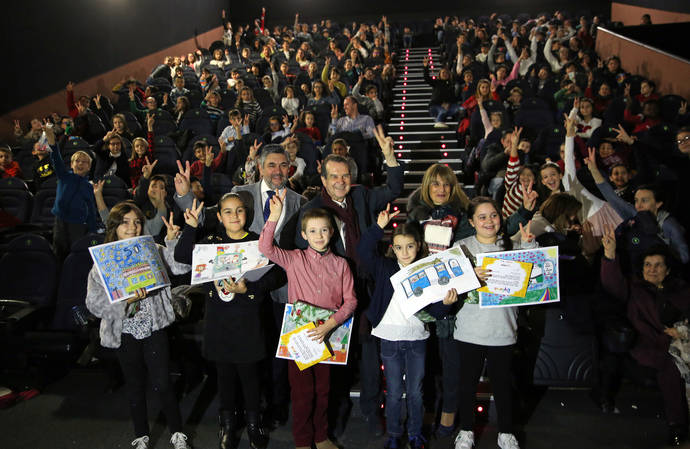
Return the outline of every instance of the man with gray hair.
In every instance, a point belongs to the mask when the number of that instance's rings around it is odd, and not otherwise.
[[[256,183],[233,187],[232,192],[249,192],[253,197],[253,206],[254,214],[249,230],[260,235],[270,212],[270,200],[272,196],[286,190],[284,206],[275,231],[275,238],[277,245],[283,249],[296,249],[294,237],[297,232],[297,221],[300,209],[306,202],[305,198],[287,187],[289,164],[288,154],[282,146],[275,144],[270,144],[263,147],[257,162],[260,176],[260,180]],[[279,358],[272,358],[272,381],[271,408],[274,425],[282,425],[287,421],[288,413],[288,395],[290,390],[287,379],[287,361]],[[274,320],[277,331],[273,341],[278,341],[285,305],[288,299],[287,283],[280,288],[271,292]]]

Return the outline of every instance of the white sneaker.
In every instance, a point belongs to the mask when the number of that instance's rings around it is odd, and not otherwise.
[[[135,449],[148,449],[149,447],[149,437],[147,436],[142,436],[132,441],[131,445],[135,447]]]
[[[520,449],[519,444],[516,438],[513,434],[509,433],[499,433],[497,443],[500,449]]]
[[[474,431],[467,431],[461,430],[458,434],[455,440],[455,444],[454,449],[472,449],[474,446]]]
[[[437,122],[434,124],[434,128],[448,128],[448,125],[442,122]]]
[[[180,432],[175,432],[171,437],[170,441],[173,446],[174,449],[190,449],[190,446],[186,443],[187,437],[184,433]]]

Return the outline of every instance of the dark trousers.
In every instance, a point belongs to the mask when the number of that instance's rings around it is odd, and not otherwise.
[[[271,403],[273,407],[285,407],[286,412],[289,401],[288,364],[289,360],[274,357],[270,357],[271,361],[272,380]],[[272,302],[272,307],[274,320],[275,330],[271,347],[274,355],[280,334],[285,307],[283,303]]]
[[[58,261],[63,261],[67,256],[71,250],[71,246],[74,242],[88,233],[88,227],[86,224],[70,223],[56,217],[53,228],[53,247]]]
[[[244,402],[244,407],[248,414],[256,414],[259,410],[260,395],[259,378],[259,363],[244,363],[216,362],[218,388],[220,403],[220,410],[235,411],[237,404],[236,396],[237,388],[237,382],[239,381],[242,390]]]
[[[360,379],[360,410],[364,416],[370,417],[378,413],[380,405],[381,379],[381,372],[380,368],[381,364],[379,344],[379,339],[370,335],[361,338],[360,342],[361,356],[359,369]]]
[[[458,406],[458,378],[460,370],[460,365],[459,342],[452,338],[438,338],[438,350],[441,362],[442,388],[442,412],[447,413],[456,413]]]
[[[136,438],[149,434],[148,416],[146,399],[147,375],[153,390],[159,397],[166,420],[171,433],[180,432],[182,428],[182,420],[176,397],[172,388],[169,375],[169,348],[167,332],[163,330],[154,331],[151,336],[141,340],[137,340],[129,334],[121,334],[121,344],[117,352],[118,357],[124,376],[131,415],[133,420]]]
[[[312,443],[325,441],[328,437],[328,419],[327,415],[330,378],[330,366],[326,364],[317,364],[302,371],[291,360],[288,364],[288,374],[290,386],[292,405],[292,417],[293,421],[292,428],[294,442],[296,447],[310,447]]]
[[[664,403],[664,408],[667,422],[671,424],[681,425],[687,427],[688,421],[688,407],[685,392],[685,384],[681,376],[679,371],[671,357],[667,355],[662,365],[657,368],[656,376],[662,395]]]
[[[512,366],[512,357],[513,345],[503,346],[485,346],[472,344],[464,342],[458,342],[460,360],[459,395],[460,422],[462,430],[474,430],[474,409],[477,387],[481,374],[485,358],[488,362],[488,372],[495,401],[499,433],[512,433]]]

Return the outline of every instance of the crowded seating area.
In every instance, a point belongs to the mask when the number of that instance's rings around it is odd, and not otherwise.
[[[307,24],[297,13],[293,23],[272,23],[264,9],[253,25],[241,25],[222,10],[223,33],[209,46],[164,58],[144,80],[126,76],[108,91],[87,93],[65,78],[65,108],[14,123],[14,138],[0,144],[0,324],[5,339],[0,345],[0,407],[10,407],[37,394],[55,378],[28,385],[19,381],[37,366],[59,360],[61,377],[76,368],[103,371],[109,387],[127,397],[136,449],[153,448],[146,396],[156,397],[174,448],[191,448],[193,439],[179,407],[180,388],[188,392],[205,381],[217,389],[220,432],[215,444],[226,449],[240,444],[243,427],[250,447],[343,448],[354,403],[367,433],[385,448],[480,448],[481,397],[489,397],[500,449],[528,447],[520,425],[549,386],[586,390],[604,421],[619,413],[617,395],[626,382],[659,392],[668,445],[679,446],[687,440],[690,393],[690,305],[688,231],[690,224],[690,114],[686,98],[656,89],[657,81],[625,70],[626,60],[596,53],[597,26],[607,26],[606,17],[562,11],[537,14],[427,17],[405,22],[378,17],[358,23],[338,23],[337,17]],[[488,309],[478,307],[476,290],[461,293],[450,288],[440,300],[407,317],[396,304],[391,277],[417,259],[461,247],[483,286],[492,274],[475,261],[477,254],[557,246],[559,303]],[[169,285],[153,292],[138,288],[127,301],[108,301],[104,279],[94,267],[90,247],[141,236],[153,236]],[[276,355],[286,305],[302,301],[336,312],[317,322],[309,335],[320,343],[353,316],[348,362],[340,366],[320,363],[304,369]],[[192,266],[196,245],[253,243],[275,266],[258,280],[234,278],[194,285]],[[272,433],[290,425],[291,440],[278,442]]]

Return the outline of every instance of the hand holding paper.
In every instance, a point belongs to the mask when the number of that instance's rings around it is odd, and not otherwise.
[[[325,322],[313,329],[307,331],[307,334],[315,341],[322,343],[329,332],[337,326],[337,322],[331,317]]]
[[[519,261],[505,260],[487,257],[483,259],[482,268],[489,268],[490,274],[486,281],[486,285],[478,291],[518,297],[524,297],[529,283],[530,275],[533,264]]]

